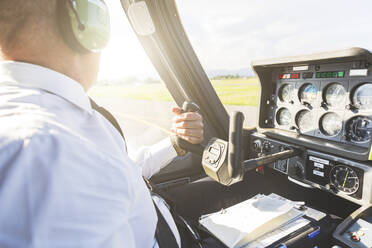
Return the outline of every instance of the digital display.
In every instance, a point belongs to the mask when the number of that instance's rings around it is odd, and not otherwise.
[[[219,156],[220,154],[220,150],[213,147],[210,147],[209,152],[214,155]]]
[[[304,79],[313,78],[313,72],[306,72],[302,74],[302,78]]]
[[[345,72],[343,71],[334,71],[330,72],[317,72],[316,74],[316,78],[344,78],[345,74]]]

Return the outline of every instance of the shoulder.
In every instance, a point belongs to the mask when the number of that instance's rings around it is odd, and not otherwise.
[[[94,137],[88,132],[93,129],[85,127],[90,123],[90,117],[61,98],[42,91],[38,93],[38,91],[32,89],[30,93],[14,87],[14,93],[10,89],[6,90],[5,98],[0,98],[0,175],[3,168],[10,166],[29,170],[33,169],[53,172],[60,171],[59,175],[69,177],[69,174],[74,173],[86,179],[88,175],[95,176],[111,173],[115,174],[115,178],[120,177],[122,182],[129,181],[129,178],[125,172],[122,160],[104,152],[94,140],[88,137]]]
[[[47,142],[73,142],[73,136],[75,130],[73,124],[77,122],[81,122],[79,118],[83,118],[84,114],[78,113],[80,109],[72,107],[72,104],[62,98],[42,90],[31,88],[27,88],[16,85],[0,85],[0,92],[5,91],[0,100],[0,150],[3,144],[11,143],[15,145],[26,142],[31,144],[36,143],[40,140]]]

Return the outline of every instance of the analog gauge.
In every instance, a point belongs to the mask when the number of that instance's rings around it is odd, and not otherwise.
[[[293,93],[294,89],[292,85],[286,84],[285,84],[281,86],[279,90],[279,99],[283,102],[291,102],[293,98]]]
[[[333,136],[337,135],[341,132],[342,128],[342,120],[339,115],[338,115],[335,113],[328,113],[324,115],[323,115],[320,121],[320,129],[323,134],[329,136]]]
[[[352,102],[355,107],[359,109],[371,109],[372,107],[372,83],[365,83],[355,89],[352,96]]]
[[[305,132],[311,131],[313,128],[313,124],[314,120],[313,115],[310,110],[302,110],[296,114],[296,124],[300,131]]]
[[[317,99],[317,93],[318,91],[316,86],[312,84],[308,83],[306,84],[304,84],[300,89],[299,94],[299,98],[302,103],[306,103],[310,104],[315,102]]]
[[[286,108],[281,108],[277,113],[276,117],[278,125],[289,125],[291,121],[291,115],[290,111]]]
[[[341,84],[337,83],[331,83],[326,89],[324,95],[324,100],[327,104],[328,105],[332,107],[338,106],[342,106],[344,102],[346,94],[346,90],[345,89]]]
[[[346,124],[347,135],[351,141],[359,143],[362,143],[370,141],[371,137],[372,127],[372,121],[370,118],[363,116],[356,116],[349,120]]]
[[[332,169],[330,173],[330,178],[331,184],[340,191],[343,192],[348,195],[353,194],[358,191],[359,185],[359,180],[358,176],[354,170],[349,167],[342,165],[338,165],[333,168]]]

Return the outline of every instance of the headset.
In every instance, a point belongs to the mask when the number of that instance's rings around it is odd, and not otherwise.
[[[58,16],[59,27],[63,38],[69,47],[76,51],[81,53],[100,52],[108,43],[110,35],[110,20],[108,8],[104,1],[105,0],[57,0]]]

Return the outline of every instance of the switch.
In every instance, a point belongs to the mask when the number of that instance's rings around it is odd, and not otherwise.
[[[273,147],[274,149],[274,147],[270,142],[266,141],[263,143],[263,151],[266,152],[270,152]]]
[[[352,235],[351,237],[352,241],[356,242],[360,242],[360,237],[357,235]]]
[[[355,242],[360,242],[361,238],[360,240],[360,235],[358,235],[358,232],[352,232],[348,233],[350,234],[350,239]]]

